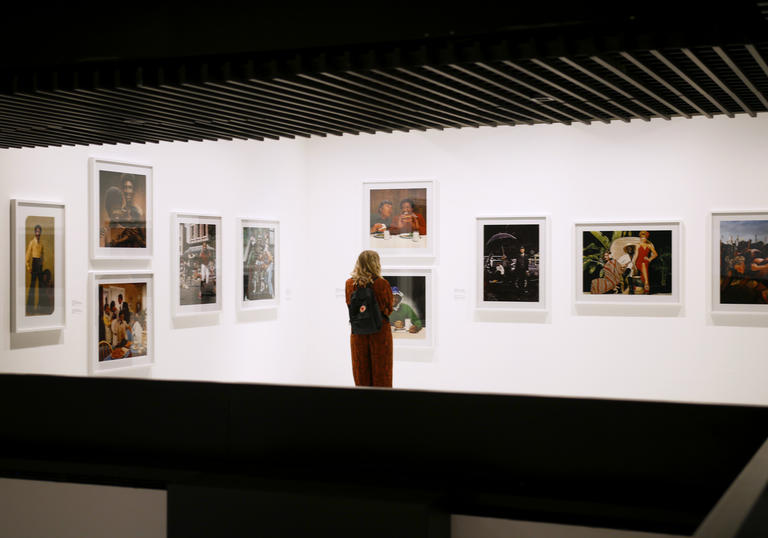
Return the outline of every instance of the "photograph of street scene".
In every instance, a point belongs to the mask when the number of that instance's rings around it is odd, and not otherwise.
[[[539,302],[540,250],[540,224],[483,224],[483,301]]]
[[[721,304],[768,304],[768,220],[721,220],[720,225],[719,243],[720,271],[720,295],[719,299]]]
[[[196,305],[216,303],[217,291],[216,257],[217,225],[208,223],[193,223],[185,222],[179,224],[179,297],[181,306]]]

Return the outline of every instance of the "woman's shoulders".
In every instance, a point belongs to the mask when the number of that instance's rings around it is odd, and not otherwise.
[[[374,282],[374,287],[381,288],[386,288],[390,287],[389,283],[385,278],[381,277],[378,277]]]

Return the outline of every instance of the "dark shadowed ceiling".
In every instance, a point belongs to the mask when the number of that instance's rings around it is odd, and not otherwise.
[[[503,125],[645,121],[682,117],[748,114],[768,111],[768,2],[735,0],[730,2],[665,2],[609,3],[541,2],[539,6],[507,7],[480,4],[461,8],[382,5],[375,13],[328,7],[231,7],[221,3],[209,8],[138,7],[96,8],[75,13],[72,8],[12,8],[0,22],[0,144],[1,148],[172,141],[286,138]]]

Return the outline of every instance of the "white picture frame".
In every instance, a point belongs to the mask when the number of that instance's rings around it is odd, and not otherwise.
[[[549,302],[549,215],[533,215],[531,216],[481,216],[476,218],[476,244],[475,271],[476,275],[475,298],[475,306],[477,310],[526,312],[547,312]],[[526,250],[525,254],[529,261],[528,266],[523,274],[517,272],[517,256],[521,246]]]
[[[155,329],[154,274],[148,271],[91,271],[89,275],[89,329],[88,333],[89,371],[91,375],[108,372],[120,369],[151,366],[155,361]],[[106,329],[104,302],[109,306],[115,301],[115,308],[109,330]],[[126,322],[131,333],[123,328],[123,333],[119,328],[121,319],[120,312],[124,313],[126,308],[130,311],[130,319]],[[125,306],[121,307],[118,299],[122,294]],[[105,338],[101,338],[101,324],[104,328]],[[117,315],[117,326],[114,325],[114,315]]]
[[[375,250],[383,260],[396,264],[412,260],[428,262],[436,256],[436,247],[437,243],[436,184],[436,180],[373,180],[363,182],[361,241],[364,250]],[[383,220],[390,223],[391,230],[372,232],[374,219]],[[380,213],[382,204],[387,201],[391,202],[391,213],[388,222]],[[413,210],[408,214],[398,208],[407,206],[407,200],[413,201]],[[395,227],[396,221],[400,221],[401,227]],[[407,218],[416,219],[407,223]]]
[[[223,237],[223,222],[221,216],[195,213],[175,212],[171,214],[172,230],[172,259],[171,263],[173,314],[177,317],[222,311],[222,267],[221,244]]]
[[[66,324],[66,244],[66,208],[64,203],[12,199],[10,208],[11,224],[10,236],[11,254],[10,296],[11,308],[11,333],[63,330]],[[33,249],[38,251],[40,255],[36,260],[32,257]],[[29,267],[27,257],[28,251],[30,255]]]
[[[435,343],[436,327],[434,301],[434,286],[433,269],[429,267],[382,267],[382,277],[389,282],[390,286],[399,288],[402,294],[400,304],[407,304],[415,311],[423,328],[416,334],[411,333],[405,320],[402,328],[394,327],[398,316],[395,312],[399,311],[401,307],[390,316],[390,323],[393,333],[393,345],[395,349],[433,350]],[[412,326],[415,320],[411,320]]]
[[[280,277],[280,228],[279,221],[271,219],[249,218],[238,218],[236,245],[237,257],[236,304],[239,311],[257,310],[277,307],[279,303]],[[261,253],[255,253],[254,248],[261,248]],[[247,263],[250,259],[254,263]]]
[[[710,310],[712,314],[735,314],[768,315],[768,210],[744,210],[740,211],[713,211],[709,214],[710,276],[709,282]]]
[[[92,260],[150,259],[153,253],[154,233],[154,193],[153,168],[147,165],[91,157],[89,161],[89,200],[90,256]]]
[[[680,307],[681,303],[681,268],[683,260],[681,233],[682,225],[680,220],[639,220],[635,221],[613,220],[596,222],[580,222],[574,224],[574,295],[576,305],[596,304],[605,305],[667,305]],[[587,264],[598,266],[603,263],[592,255],[607,250],[594,233],[599,233],[609,241],[611,254],[618,263],[625,253],[624,249],[630,244],[637,245],[641,240],[637,235],[646,230],[649,234],[647,239],[652,244],[657,243],[658,264],[651,268],[652,261],[645,266],[650,280],[645,281],[635,259],[632,265],[632,272],[629,285],[624,287],[621,281],[608,292],[592,293],[585,291],[588,280],[591,288],[593,280],[600,279],[600,271],[588,272]],[[597,245],[598,252],[588,254],[594,258],[587,262],[585,252],[592,245]],[[607,278],[606,288],[612,285],[616,278]],[[624,238],[614,237],[613,232],[627,234]],[[633,258],[640,254],[640,248],[636,246]],[[591,240],[585,246],[584,239],[586,233]],[[668,272],[663,264],[667,264],[671,266]],[[645,259],[649,258],[652,254],[646,254]],[[612,236],[607,236],[605,232],[609,232]]]

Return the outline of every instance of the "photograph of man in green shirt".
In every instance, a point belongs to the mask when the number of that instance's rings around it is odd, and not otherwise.
[[[392,290],[394,302],[393,312],[389,315],[390,324],[396,329],[403,329],[415,334],[422,330],[423,324],[419,316],[412,306],[403,302],[404,294],[397,286],[393,286]],[[406,319],[410,319],[410,326],[407,327]]]

